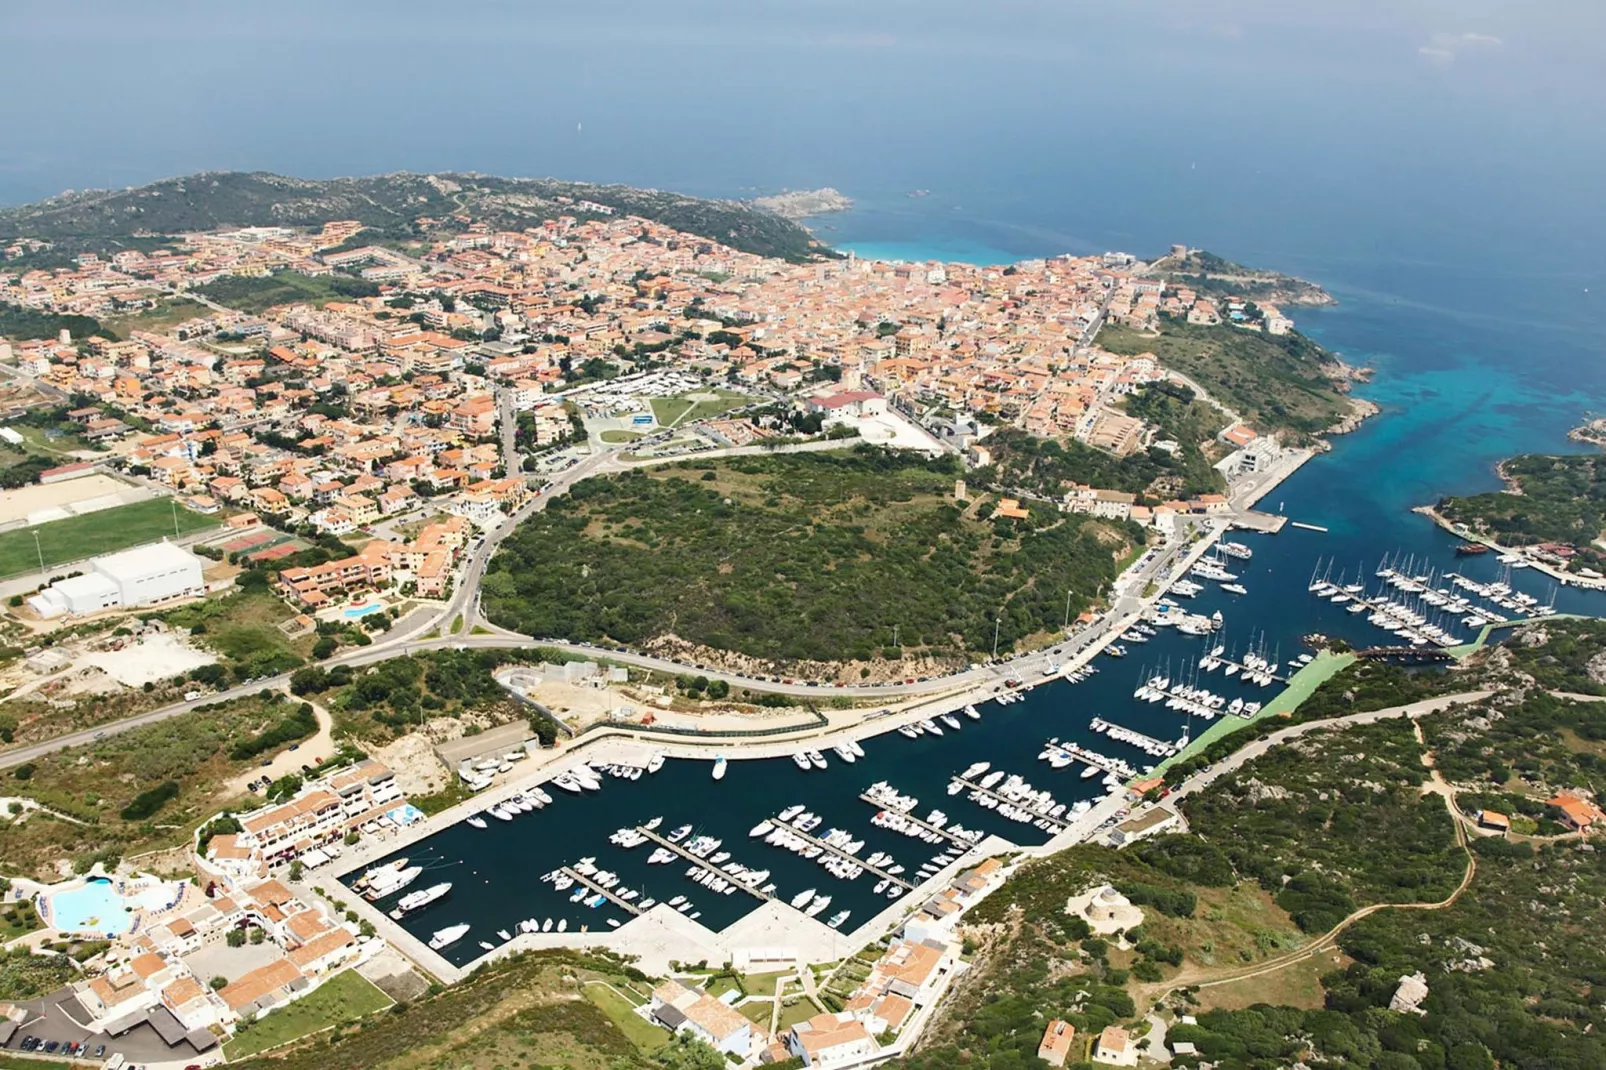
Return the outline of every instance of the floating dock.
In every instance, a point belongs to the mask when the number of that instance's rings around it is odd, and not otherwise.
[[[1292,521],[1289,523],[1292,527],[1319,533],[1328,533],[1329,528],[1304,522]]]
[[[645,828],[637,826],[637,830],[645,835],[654,843],[677,854],[683,859],[726,879],[738,889],[747,893],[764,902],[771,901],[774,897],[755,887],[751,887],[740,881],[736,880],[733,876],[705,858],[695,854]]]
[[[771,816],[770,820],[778,826],[786,829],[806,842],[840,858],[863,867],[866,871],[900,886],[906,891],[912,890],[915,885],[904,879],[875,866],[870,865],[862,859],[825,842],[782,821],[776,816]]]
[[[878,809],[898,814],[916,827],[943,837],[953,844],[964,848],[968,850],[972,845],[969,841],[957,836],[946,829],[932,825],[908,812],[894,809],[865,793],[860,793],[859,798]]]
[[[953,776],[952,781],[963,785],[965,788],[996,799],[1002,804],[1007,804],[1018,809],[1024,809],[1018,800],[1012,799],[991,789],[983,787],[978,783],[959,776]],[[1026,824],[1032,824],[1040,820],[1050,824],[1060,831],[1070,826],[1063,818],[1056,818],[1028,811],[1031,815],[1032,820]]]
[[[640,909],[629,902],[623,900],[607,889],[570,867],[564,866],[561,871],[592,891],[603,895],[614,905],[634,916],[642,913]]]
[[[1091,730],[1110,739],[1146,750],[1151,747],[1162,752],[1158,757],[1169,757],[1179,752],[1180,748],[1176,743],[1159,739],[1096,716],[1090,723]],[[1117,732],[1128,737],[1124,739]],[[1102,730],[1099,725],[1105,726]]]

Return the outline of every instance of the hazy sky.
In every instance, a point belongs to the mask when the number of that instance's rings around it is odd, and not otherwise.
[[[1324,124],[1353,148],[1357,131],[1457,166],[1597,174],[1605,140],[1606,6],[1597,2],[1514,3],[1483,0],[1369,0],[1321,5],[1283,0],[956,1],[844,0],[557,4],[499,3],[87,3],[58,1],[0,6],[12,102],[0,146],[0,200],[30,199],[76,185],[123,185],[202,168],[261,168],[316,175],[395,169],[461,168],[712,187],[864,181],[872,158],[895,185],[949,151],[957,160],[986,152],[1005,170],[1029,156],[1065,158],[1085,138],[1118,163],[1124,140],[1205,143],[1235,125],[1260,151],[1277,152],[1289,124]]]

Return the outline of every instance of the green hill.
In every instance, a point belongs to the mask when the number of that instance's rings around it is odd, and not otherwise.
[[[26,236],[54,243],[56,256],[150,245],[149,236],[240,226],[314,227],[331,220],[358,219],[379,232],[364,237],[410,238],[416,218],[462,212],[498,227],[523,228],[564,214],[602,218],[603,214],[578,208],[580,200],[649,219],[753,253],[802,262],[820,253],[804,227],[743,202],[699,198],[671,192],[546,179],[514,179],[472,174],[396,174],[309,180],[261,172],[206,172],[122,190],[71,192],[40,202],[0,210],[0,241]]]

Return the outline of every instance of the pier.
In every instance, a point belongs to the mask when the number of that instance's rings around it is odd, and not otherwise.
[[[1224,669],[1229,666],[1237,667],[1239,679],[1243,678],[1242,674],[1265,670],[1256,670],[1225,656],[1212,656],[1220,668]],[[1288,677],[1273,672],[1270,677],[1274,683],[1287,685]]]
[[[1390,661],[1406,664],[1428,664],[1447,663],[1455,660],[1453,656],[1444,649],[1404,646],[1406,647],[1376,647],[1355,651],[1355,657],[1362,660]]]
[[[673,852],[683,859],[724,878],[740,890],[746,892],[763,902],[771,901],[774,897],[756,887],[752,887],[738,880],[706,858],[697,855],[643,827],[637,825],[637,830],[647,836],[649,840],[657,845]]]
[[[880,810],[886,810],[898,814],[911,824],[925,831],[939,835],[955,845],[968,849],[972,846],[970,842],[957,836],[945,828],[941,828],[930,824],[908,812],[893,809],[866,793],[860,793],[859,798]]]
[[[633,916],[641,915],[641,910],[632,904],[619,898],[609,890],[599,885],[584,875],[570,867],[564,866],[561,871],[592,891],[605,896],[609,902]]]
[[[1328,528],[1304,522],[1292,521],[1290,523],[1292,527],[1319,533],[1328,533]]]
[[[1002,804],[1006,804],[1018,809],[1024,809],[1018,800],[1012,799],[991,789],[983,787],[978,783],[956,775],[952,781],[962,784],[965,788],[995,799]],[[1055,818],[1042,814],[1025,811],[1031,814],[1031,824],[1040,820],[1051,825],[1058,831],[1062,831],[1070,825],[1062,818]]]
[[[1136,776],[1136,769],[1126,762],[1108,757],[1099,753],[1075,744],[1062,743],[1051,740],[1046,746],[1057,750],[1069,757],[1084,764],[1095,767],[1124,780]],[[960,780],[967,785],[971,782]]]
[[[775,815],[769,819],[776,825],[786,829],[812,846],[818,847],[823,851],[862,867],[868,872],[886,880],[903,888],[906,892],[913,889],[915,885],[878,867],[870,865],[860,858],[831,845],[782,821]]]
[[[1090,723],[1090,729],[1111,739],[1148,751],[1152,748],[1161,757],[1169,757],[1177,753],[1180,749],[1176,743],[1164,741],[1099,717],[1094,717]]]

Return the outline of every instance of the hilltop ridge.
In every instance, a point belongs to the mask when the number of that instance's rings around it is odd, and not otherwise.
[[[53,243],[58,254],[123,249],[148,236],[239,226],[315,226],[332,219],[356,219],[388,238],[412,237],[416,218],[466,212],[496,227],[523,228],[560,215],[632,214],[751,253],[801,262],[821,254],[823,248],[797,223],[742,201],[705,199],[673,192],[543,178],[507,178],[460,172],[425,174],[402,172],[372,176],[304,179],[263,172],[213,171],[167,179],[128,189],[71,191],[34,203],[0,209],[0,240],[29,237]]]

